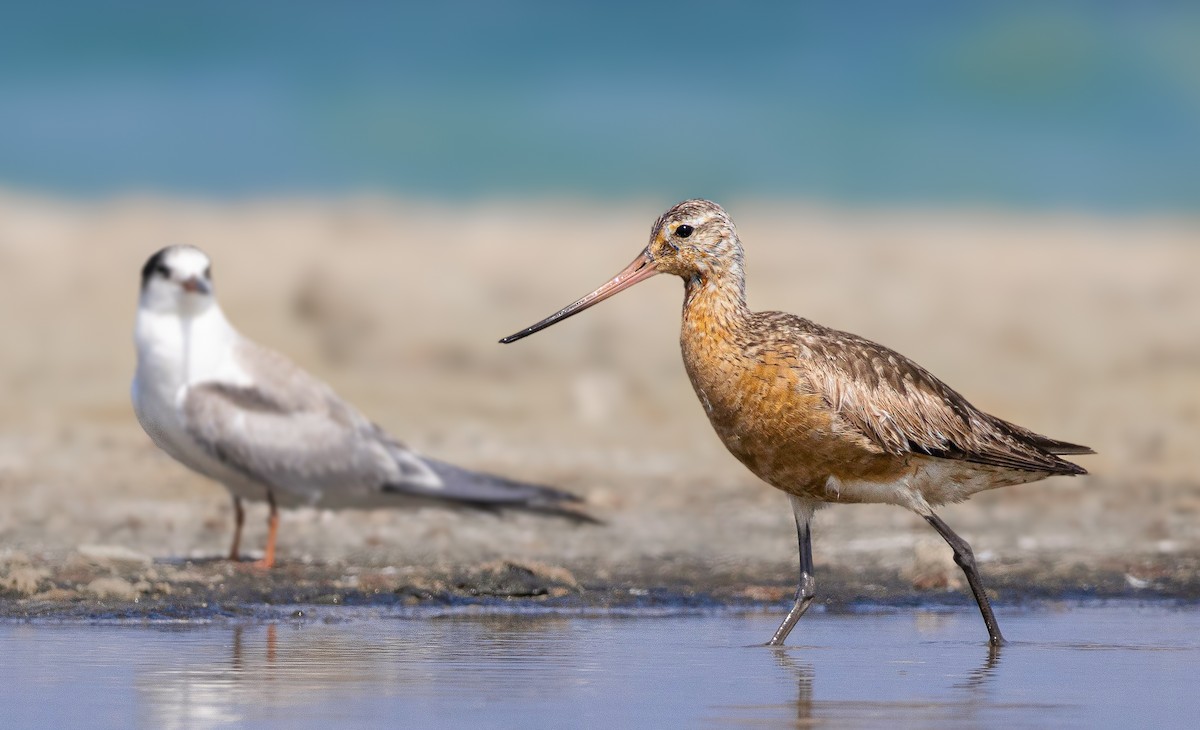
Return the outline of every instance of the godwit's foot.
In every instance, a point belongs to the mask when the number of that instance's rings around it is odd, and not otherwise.
[[[972,549],[966,541],[957,534],[935,514],[931,513],[923,516],[952,548],[955,562],[963,571],[981,613],[988,632],[990,645],[996,647],[1003,645],[1005,640],[1000,631],[976,565]]]
[[[815,580],[812,575],[804,574],[801,577],[801,583],[796,595],[794,603],[784,620],[778,628],[772,638],[767,642],[766,646],[782,646],[787,637],[808,608],[815,594]]]

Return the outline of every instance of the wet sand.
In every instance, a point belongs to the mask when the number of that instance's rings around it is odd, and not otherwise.
[[[634,257],[666,201],[437,204],[382,199],[210,202],[133,197],[86,204],[9,193],[0,195],[0,609],[7,616],[200,611],[262,603],[518,600],[602,606],[655,599],[772,603],[785,600],[794,583],[794,530],[785,497],[747,473],[718,443],[690,389],[677,350],[680,283],[662,276],[532,339],[505,347],[495,341],[594,288]],[[926,211],[850,211],[781,203],[725,201],[746,242],[750,306],[791,311],[873,338],[914,358],[987,411],[1055,437],[1089,444],[1100,454],[1079,459],[1093,474],[992,491],[940,512],[972,544],[1000,601],[1045,595],[1200,596],[1200,306],[1200,220]],[[267,577],[212,559],[227,550],[233,515],[226,491],[172,463],[139,431],[128,402],[138,270],[149,253],[168,243],[194,243],[212,254],[218,293],[230,319],[248,335],[290,355],[407,443],[443,460],[576,491],[605,525],[589,526],[535,516],[442,511],[286,511],[280,533],[281,569]],[[947,548],[922,520],[893,507],[841,506],[820,512],[814,531],[819,602],[966,600]],[[245,544],[253,552],[265,536],[265,507],[249,510]]]

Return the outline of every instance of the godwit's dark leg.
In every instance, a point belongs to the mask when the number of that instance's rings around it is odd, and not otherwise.
[[[767,646],[781,646],[798,621],[808,608],[815,594],[815,579],[812,558],[811,536],[810,525],[813,514],[813,506],[807,502],[791,497],[797,530],[800,568],[799,582],[793,605]]]
[[[255,567],[262,568],[272,568],[275,561],[275,547],[277,535],[279,519],[277,505],[272,493],[268,490],[267,495],[269,507],[268,534],[267,542],[263,558],[255,563]]]
[[[240,544],[245,517],[241,499],[237,496],[233,496],[233,501],[235,521],[235,528],[233,540],[228,559],[235,562],[239,560]]]
[[[977,569],[972,549],[967,542],[958,535],[944,522],[937,516],[931,512],[925,518],[952,548],[955,562],[963,571],[979,608],[988,631],[991,645],[996,646],[1002,645],[1005,641],[1000,631]]]

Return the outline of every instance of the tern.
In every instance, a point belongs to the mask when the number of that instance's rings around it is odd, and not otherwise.
[[[405,446],[336,394],[332,388],[277,353],[242,336],[227,319],[214,295],[210,257],[194,246],[169,246],[152,255],[143,266],[135,330],[137,364],[131,390],[136,418],[155,444],[181,464],[225,486],[233,496],[235,527],[229,559],[238,560],[244,516],[243,500],[264,501],[269,505],[268,537],[260,568],[274,566],[279,507],[357,508],[437,506],[529,510],[585,521],[592,519],[567,505],[581,501],[570,493],[467,470],[426,457]]]

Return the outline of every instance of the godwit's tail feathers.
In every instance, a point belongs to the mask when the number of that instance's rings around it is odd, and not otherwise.
[[[1062,455],[1086,455],[1097,453],[1091,448],[1086,446],[1063,441],[1054,440],[1046,437],[1038,436],[1037,440],[1033,441],[1035,445],[1051,454]]]
[[[1073,462],[1054,456],[1059,463],[1060,469],[1051,473],[1055,474],[1076,476],[1077,475],[1085,475],[1089,473],[1085,468]],[[1095,453],[1090,450],[1083,452],[1066,452],[1067,453]],[[1049,452],[1052,455],[1065,452]]]
[[[1015,470],[1042,473],[1050,475],[1087,475],[1086,469],[1074,463],[1061,458],[1048,450],[1024,442],[1015,448],[1012,444],[1002,444],[996,448],[985,448],[968,451],[956,448],[942,449],[919,448],[914,450],[934,457],[961,460],[981,464]]]
[[[1080,475],[1087,474],[1086,469],[1072,462],[1059,458],[1059,455],[1080,455],[1095,454],[1094,450],[1089,447],[1082,445],[1050,438],[1009,422],[996,419],[1015,439],[1028,448],[1033,449],[1047,455],[1054,463],[1057,468],[1052,473],[1071,475]]]

